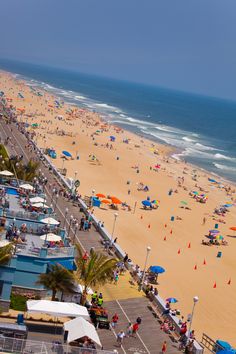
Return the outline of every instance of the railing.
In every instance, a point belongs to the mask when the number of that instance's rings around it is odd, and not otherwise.
[[[224,348],[211,338],[207,335],[204,333],[203,332],[201,343],[204,347],[205,348],[209,350],[210,352],[215,353],[216,353],[220,351],[225,349]]]
[[[49,217],[56,218],[56,214],[55,213],[47,214],[38,213],[34,213],[23,211],[17,211],[6,209],[0,209],[0,216],[4,216],[3,215],[7,217],[17,218],[31,220],[39,221],[45,218]]]
[[[22,353],[27,354],[46,353],[44,354],[50,353],[65,354],[63,353],[74,354],[113,354],[118,351],[112,351],[96,349],[85,348],[81,348],[67,345],[59,344],[52,342],[53,343],[46,342],[34,341],[23,339],[14,338],[8,337],[0,337],[0,352]]]

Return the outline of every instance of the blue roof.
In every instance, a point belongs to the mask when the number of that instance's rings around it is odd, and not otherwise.
[[[55,264],[57,263],[59,264],[68,270],[75,270],[77,269],[76,267],[76,263],[75,265],[74,261],[68,260],[60,260],[62,261],[55,262]]]

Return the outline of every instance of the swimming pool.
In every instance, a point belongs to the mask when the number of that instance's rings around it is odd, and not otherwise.
[[[11,195],[15,195],[18,196],[19,194],[17,190],[13,188],[8,188],[10,187],[6,188],[6,193]]]

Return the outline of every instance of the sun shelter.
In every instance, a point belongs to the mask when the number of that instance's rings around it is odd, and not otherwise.
[[[94,326],[83,318],[79,317],[65,323],[64,326],[64,330],[68,331],[68,332],[67,342],[69,343],[81,338],[86,337],[87,337],[97,344],[101,347],[102,345],[100,341],[99,337]]]
[[[29,184],[23,184],[19,186],[21,187],[20,188],[27,190],[32,190],[35,188]]]
[[[66,302],[61,302],[45,300],[28,300],[27,303],[27,312],[30,313],[42,313],[56,317],[81,317],[89,320],[90,318],[87,308],[83,306],[74,303]]]
[[[30,199],[30,203],[33,203],[31,204],[36,203],[43,203],[47,201],[43,198],[38,196],[35,197],[31,198]]]
[[[5,171],[2,171],[1,170],[0,175],[9,177],[15,175],[13,173],[7,170],[3,170]]]
[[[40,202],[36,202],[38,203],[34,203],[33,202],[32,207],[37,208],[42,208],[49,209],[50,207],[46,205],[47,204]]]
[[[52,242],[57,242],[61,241],[61,236],[57,235],[53,233],[47,233],[49,234],[45,234],[41,236],[40,235],[40,239],[45,241]]]
[[[49,225],[58,225],[61,223],[59,222],[53,218],[49,217],[48,218],[42,219],[41,222],[42,222]]]

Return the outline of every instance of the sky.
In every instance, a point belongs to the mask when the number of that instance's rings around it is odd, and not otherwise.
[[[5,58],[78,70],[82,72],[124,80],[139,82],[208,95],[236,100],[236,0],[37,0],[0,0],[1,9],[0,14],[0,58]]]

